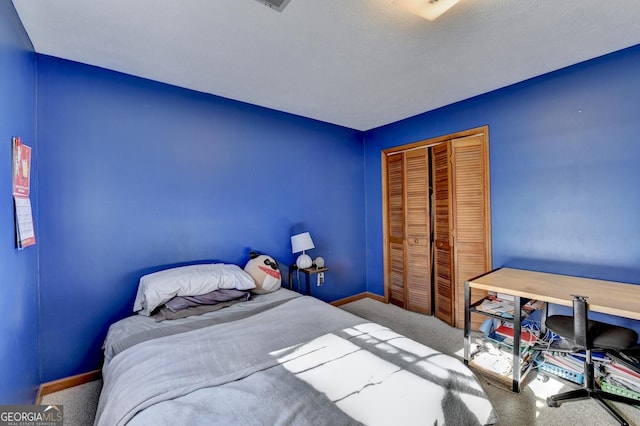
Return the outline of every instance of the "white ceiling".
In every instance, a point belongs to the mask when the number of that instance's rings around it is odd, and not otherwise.
[[[360,130],[377,127],[601,55],[640,43],[640,0],[462,0],[434,23],[405,12],[389,0],[292,0],[280,14],[255,0],[12,0],[37,53],[72,60]]]

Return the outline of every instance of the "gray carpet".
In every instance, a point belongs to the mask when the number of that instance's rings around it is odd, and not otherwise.
[[[497,411],[499,418],[498,426],[531,425],[566,426],[574,424],[600,426],[619,424],[596,402],[589,400],[566,403],[557,408],[546,407],[546,397],[573,388],[565,385],[558,380],[550,379],[545,383],[532,377],[526,387],[518,394],[502,389],[479,377],[480,381]],[[367,319],[389,327],[402,334],[444,353],[463,359],[463,331],[449,326],[434,317],[409,312],[392,305],[383,304],[368,298],[340,306],[346,310]],[[627,419],[631,425],[640,426],[640,410],[633,406],[618,404],[619,410]]]
[[[618,425],[595,401],[588,400],[566,403],[557,408],[546,407],[546,396],[571,389],[558,380],[552,379],[544,383],[532,377],[519,395],[494,385],[480,377],[480,381],[495,407],[500,419],[498,426],[531,425],[566,426],[575,424],[599,426]],[[414,313],[369,299],[363,299],[340,307],[346,310],[369,320],[391,328],[396,331],[442,352],[462,359],[463,337],[462,330],[451,327],[435,318]],[[100,380],[44,396],[41,404],[53,404],[64,405],[65,426],[87,426],[93,423],[99,394],[102,383]],[[633,426],[640,426],[640,410],[633,406],[618,404],[619,410]]]
[[[64,426],[89,426],[93,424],[97,408],[98,400],[102,385],[102,380],[98,380],[49,394],[42,397],[41,404],[46,405],[63,405]]]

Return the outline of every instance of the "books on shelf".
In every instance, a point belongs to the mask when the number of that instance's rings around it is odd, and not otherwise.
[[[514,334],[514,330],[512,326],[505,324],[501,324],[494,332],[498,334],[513,342]],[[521,344],[533,344],[538,339],[534,334],[530,332],[525,330],[521,330]]]
[[[607,377],[598,377],[597,382],[600,386],[603,391],[624,396],[635,399],[640,401],[640,392],[636,392],[617,382]]]
[[[602,353],[594,352],[592,359],[594,363],[597,382],[602,390],[608,392],[626,396],[640,400],[640,369],[611,353]],[[545,352],[538,362],[538,369],[580,384],[584,383],[584,353]]]
[[[512,348],[501,344],[497,341],[488,340],[483,338],[477,343],[477,347],[470,357],[470,364],[474,367],[489,371],[496,375],[501,376],[507,380],[511,377],[513,370],[513,352]],[[521,347],[520,356],[518,357],[521,371],[525,371],[532,361],[532,357],[533,351],[528,347]]]
[[[604,370],[605,374],[604,381],[614,386],[625,388],[633,392],[640,393],[640,371],[634,366],[615,356],[610,356],[612,360],[604,366]]]
[[[495,295],[489,295],[479,304],[475,306],[475,309],[510,319],[514,317],[514,302],[513,298],[500,298]],[[523,318],[527,316],[536,310],[540,309],[544,306],[544,302],[535,300],[529,300],[521,309],[521,313]]]
[[[640,373],[617,361],[613,361],[607,365],[612,372],[629,377],[629,379],[640,381]]]
[[[486,351],[481,351],[474,356],[472,360],[472,364],[478,367],[502,376],[506,376],[512,373],[513,364],[512,360],[507,355],[500,353],[494,353]]]
[[[497,333],[494,331],[487,335],[486,338],[504,348],[509,353],[513,353],[513,339]],[[524,354],[533,346],[523,341],[520,346],[520,353]]]
[[[573,356],[562,353],[548,352],[544,354],[545,362],[556,366],[568,371],[575,373],[584,373],[584,362],[579,360]]]
[[[592,351],[591,355],[592,359],[595,363],[607,363],[611,361],[609,357],[606,352],[598,351]],[[577,352],[571,353],[570,352],[570,356],[576,358],[582,362],[586,359],[586,355],[584,351]]]
[[[508,294],[499,292],[495,292],[495,296],[499,299],[503,300],[514,301],[515,297],[515,296]]]
[[[476,306],[476,309],[489,313],[500,316],[504,316],[507,314],[513,317],[514,304],[513,301],[499,299],[493,296],[489,296],[483,300],[480,304]]]
[[[557,352],[545,352],[538,358],[538,369],[543,372],[552,374],[561,378],[580,384],[584,384],[584,361],[580,358],[567,353]]]

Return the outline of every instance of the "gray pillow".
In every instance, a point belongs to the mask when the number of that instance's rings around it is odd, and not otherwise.
[[[174,312],[191,307],[202,305],[211,305],[241,298],[248,300],[250,297],[250,292],[233,289],[219,289],[205,294],[193,296],[177,296],[165,303],[166,307],[173,312]]]

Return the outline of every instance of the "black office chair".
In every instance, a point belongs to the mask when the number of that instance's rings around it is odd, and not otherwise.
[[[628,328],[587,319],[588,309],[586,297],[574,296],[573,305],[573,316],[555,315],[548,317],[545,322],[546,328],[573,344],[566,352],[586,351],[584,367],[584,384],[582,388],[554,395],[547,398],[547,406],[552,407],[558,407],[561,403],[573,400],[591,398],[597,401],[622,425],[628,425],[628,423],[606,400],[638,405],[640,401],[612,393],[605,392],[596,387],[594,375],[594,365],[592,361],[592,350],[614,350],[618,351],[635,346],[639,337],[635,331]]]

